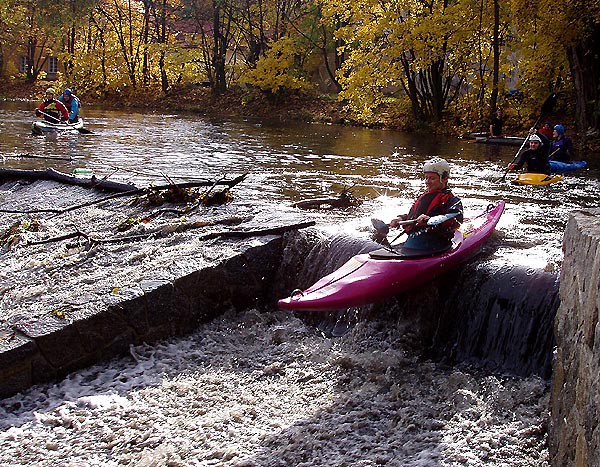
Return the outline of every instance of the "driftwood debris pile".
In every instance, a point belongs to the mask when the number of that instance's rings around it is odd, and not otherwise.
[[[351,189],[344,188],[337,197],[331,197],[319,198],[304,200],[294,203],[293,206],[302,209],[343,209],[360,205],[361,201],[359,200],[351,193]]]
[[[231,179],[210,180],[179,183],[175,183],[169,179],[169,184],[153,185],[143,188],[95,177],[85,179],[62,173],[50,168],[45,170],[30,170],[0,169],[0,181],[8,179],[49,180],[90,189],[113,192],[111,194],[83,202],[66,206],[14,208],[0,206],[0,213],[23,215],[28,217],[14,223],[0,232],[0,245],[6,249],[18,243],[23,244],[20,237],[27,237],[26,245],[39,245],[72,239],[85,240],[90,248],[96,244],[132,241],[162,237],[191,230],[222,225],[231,226],[240,225],[252,218],[241,216],[233,216],[217,219],[203,219],[199,209],[203,207],[212,207],[230,203],[233,199],[231,189],[245,180],[247,173]],[[133,198],[129,206],[135,206],[135,212],[129,212],[119,218],[110,228],[111,234],[94,234],[89,231],[91,226],[84,227],[69,221],[70,231],[43,238],[36,234],[33,239],[31,233],[44,229],[39,227],[44,223],[38,216],[46,214],[55,217],[94,206],[106,204],[120,198]],[[315,222],[301,222],[290,225],[269,227],[257,229],[212,231],[201,236],[201,241],[221,237],[240,238],[281,233],[310,226]],[[161,216],[167,218],[165,222],[149,224]],[[142,226],[136,233],[124,235],[123,233]],[[122,205],[118,210],[123,210]]]

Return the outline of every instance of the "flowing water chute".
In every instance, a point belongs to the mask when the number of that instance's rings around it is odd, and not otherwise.
[[[559,303],[557,275],[539,270],[517,267],[490,260],[490,255],[495,248],[493,240],[474,260],[418,288],[388,300],[359,308],[351,308],[328,312],[296,312],[303,318],[330,336],[342,335],[362,320],[383,320],[390,326],[400,326],[418,335],[418,345],[432,358],[454,364],[467,364],[484,368],[490,371],[524,376],[533,374],[548,378],[551,370],[553,338],[553,320]],[[373,242],[348,236],[331,236],[317,235],[314,231],[289,234],[275,294],[280,297],[290,293],[293,289],[305,287],[339,267],[356,254],[375,249],[378,245]]]

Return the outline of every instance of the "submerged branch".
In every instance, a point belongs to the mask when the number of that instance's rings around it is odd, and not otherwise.
[[[234,217],[218,221],[201,221],[175,225],[171,225],[157,230],[140,234],[107,238],[99,238],[93,237],[78,230],[64,235],[33,242],[28,242],[29,245],[38,245],[51,243],[73,238],[77,238],[82,237],[92,244],[104,244],[135,241],[148,239],[152,237],[157,238],[162,238],[175,233],[182,233],[186,231],[218,224],[231,225],[239,224],[249,220],[252,218],[244,218]],[[200,240],[208,240],[218,238],[247,238],[256,236],[275,235],[279,235],[292,230],[296,230],[316,225],[314,221],[309,221],[300,223],[278,227],[255,230],[230,230],[219,232],[215,232],[199,237]]]
[[[72,157],[47,156],[36,155],[27,153],[26,153],[24,154],[8,155],[4,155],[1,157],[8,158],[24,158],[39,159],[52,160],[67,161],[71,161],[75,159]]]
[[[55,213],[57,215],[98,204],[114,199],[122,197],[132,196],[176,188],[181,189],[199,187],[205,186],[212,187],[216,185],[224,185],[230,188],[240,183],[249,175],[246,173],[231,180],[209,181],[187,182],[183,183],[155,186],[151,186],[139,189],[135,188],[98,199],[60,209],[56,208],[45,208],[26,210],[14,210],[0,209],[0,212],[5,213],[33,214],[36,213]],[[67,177],[76,178],[63,174],[61,174]],[[0,171],[0,178],[2,175],[2,171]]]
[[[128,192],[137,189],[135,185],[105,180],[100,180],[93,176],[90,178],[79,178],[56,170],[52,168],[48,168],[44,170],[0,169],[0,179],[7,178],[11,178],[37,180],[52,180],[67,184],[79,186],[87,188],[94,188],[120,192]],[[47,211],[33,211],[36,212],[49,212]]]
[[[305,222],[279,227],[256,230],[242,231],[227,231],[211,233],[200,237],[201,240],[207,240],[217,238],[246,238],[255,236],[274,235],[282,234],[292,230],[296,230],[313,226],[315,225],[315,221],[307,221]]]
[[[293,204],[293,207],[297,207],[301,209],[321,209],[325,205],[327,209],[342,208],[346,208],[352,206],[356,206],[360,204],[360,201],[353,196],[351,192],[351,188],[349,189],[344,188],[338,197],[319,198],[299,201]]]

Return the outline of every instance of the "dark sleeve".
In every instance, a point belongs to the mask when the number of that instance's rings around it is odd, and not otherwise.
[[[459,223],[463,223],[463,208],[461,200],[458,197],[454,196],[448,200],[445,204],[445,208],[448,213],[458,213],[459,215],[455,218]]]
[[[519,159],[515,165],[514,170],[520,170],[524,165],[527,159],[528,150],[524,152],[523,152],[519,158]]]
[[[574,147],[571,139],[570,138],[566,138],[565,143],[565,148],[569,156],[572,158],[575,156],[574,149]]]
[[[551,146],[550,141],[547,136],[543,134],[538,131],[536,131],[535,135],[539,136],[542,141],[542,145],[543,155],[544,153],[547,158],[549,156],[550,152],[550,148]]]

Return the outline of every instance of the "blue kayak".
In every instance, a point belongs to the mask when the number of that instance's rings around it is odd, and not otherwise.
[[[568,163],[550,160],[550,168],[553,173],[562,173],[569,172],[582,169],[586,167],[587,163],[584,161],[575,161]]]

